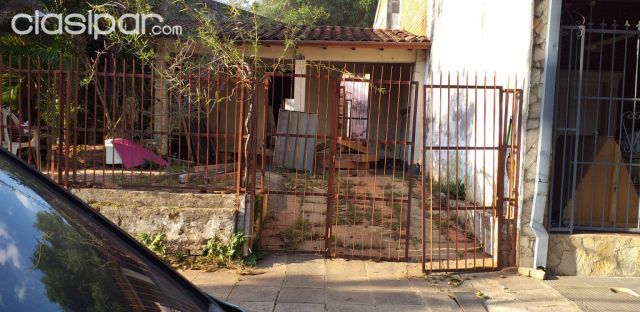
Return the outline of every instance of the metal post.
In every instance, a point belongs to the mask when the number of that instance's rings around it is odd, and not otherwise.
[[[580,44],[579,78],[578,89],[576,108],[577,107],[574,145],[574,149],[572,169],[573,170],[572,177],[572,186],[571,190],[575,196],[576,188],[576,183],[578,167],[578,156],[579,144],[580,128],[581,126],[580,122],[582,99],[582,84],[584,65],[584,54],[586,29],[584,25],[579,26],[581,39]],[[570,232],[573,233],[575,209],[575,197],[574,197],[571,204],[570,221]]]
[[[335,164],[335,156],[337,153],[337,139],[339,95],[338,93],[340,89],[339,81],[333,81],[334,86],[333,99],[331,107],[331,112],[332,116],[331,121],[331,135],[330,139],[329,168],[328,185],[327,196],[327,212],[326,219],[325,242],[325,249],[326,255],[331,256],[331,242],[332,236],[331,227],[335,205],[336,198],[335,189],[335,173],[336,169]]]
[[[405,261],[409,261],[410,226],[411,227],[412,196],[413,184],[413,171],[415,150],[416,144],[415,140],[416,134],[416,126],[417,112],[418,94],[420,86],[419,84],[410,83],[410,86],[414,86],[414,106],[412,110],[412,114],[411,137],[411,150],[409,167],[408,178],[408,185],[407,212],[405,246]]]

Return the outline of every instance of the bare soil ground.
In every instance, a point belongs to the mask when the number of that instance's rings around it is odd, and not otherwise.
[[[356,176],[340,175],[336,177],[336,197],[334,215],[331,221],[331,256],[393,260],[404,260],[407,238],[407,228],[409,228],[409,261],[420,261],[422,254],[422,194],[419,180],[414,182],[409,193],[409,181],[402,177],[387,175],[374,175],[361,172]],[[266,173],[265,184],[272,193],[268,193],[266,202],[267,218],[260,237],[261,244],[265,249],[325,253],[325,235],[327,216],[327,175],[313,175],[282,171]],[[442,216],[432,215],[427,211],[425,215],[425,230],[426,258],[443,266],[490,266],[491,256],[483,252],[481,244],[474,238],[472,230],[453,220],[442,222]],[[425,194],[426,200],[431,201],[430,194]],[[439,206],[441,199],[434,203]]]

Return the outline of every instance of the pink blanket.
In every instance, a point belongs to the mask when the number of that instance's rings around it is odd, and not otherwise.
[[[125,139],[117,138],[112,141],[114,147],[117,152],[122,160],[124,167],[128,169],[140,166],[144,164],[145,160],[154,162],[158,165],[162,166],[166,166],[168,165],[167,161],[160,156],[132,141]]]

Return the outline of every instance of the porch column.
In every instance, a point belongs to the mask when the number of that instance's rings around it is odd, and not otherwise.
[[[168,52],[164,41],[158,40],[157,53],[155,60],[154,81],[154,99],[155,99],[153,107],[153,123],[154,139],[157,144],[158,152],[162,155],[168,155],[168,136],[160,133],[166,133],[169,125],[168,115],[169,105],[168,106],[169,100],[167,90],[168,88],[166,79],[163,78],[166,62],[168,59]]]
[[[294,104],[291,110],[303,112],[305,110],[306,86],[306,77],[295,77],[294,82]],[[306,61],[304,55],[296,55],[295,60],[295,64],[294,73],[297,75],[306,75]]]
[[[423,125],[424,99],[425,95],[424,88],[426,76],[425,74],[427,54],[425,50],[416,50],[416,61],[414,65],[412,76],[413,81],[417,82],[417,103],[414,103],[414,98],[411,94],[410,101],[412,115],[414,109],[416,110],[415,139],[413,151],[414,160],[414,164],[419,164],[424,168],[422,156],[423,156],[422,151],[424,142],[423,133]],[[412,116],[408,116],[410,125],[409,129],[413,129],[413,114]],[[408,139],[411,139],[412,132],[407,131]],[[406,160],[409,160],[411,156],[407,150]]]

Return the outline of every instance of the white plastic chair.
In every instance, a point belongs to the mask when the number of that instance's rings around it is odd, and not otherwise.
[[[18,155],[18,152],[22,149],[29,149],[35,152],[34,156],[37,169],[41,170],[40,151],[40,145],[39,132],[34,129],[29,129],[30,139],[26,142],[12,142],[9,132],[9,117],[15,126],[20,124],[20,120],[16,115],[11,113],[8,109],[2,108],[1,118],[2,132],[2,147],[8,150],[13,154]],[[18,131],[18,129],[12,129],[12,131]]]

